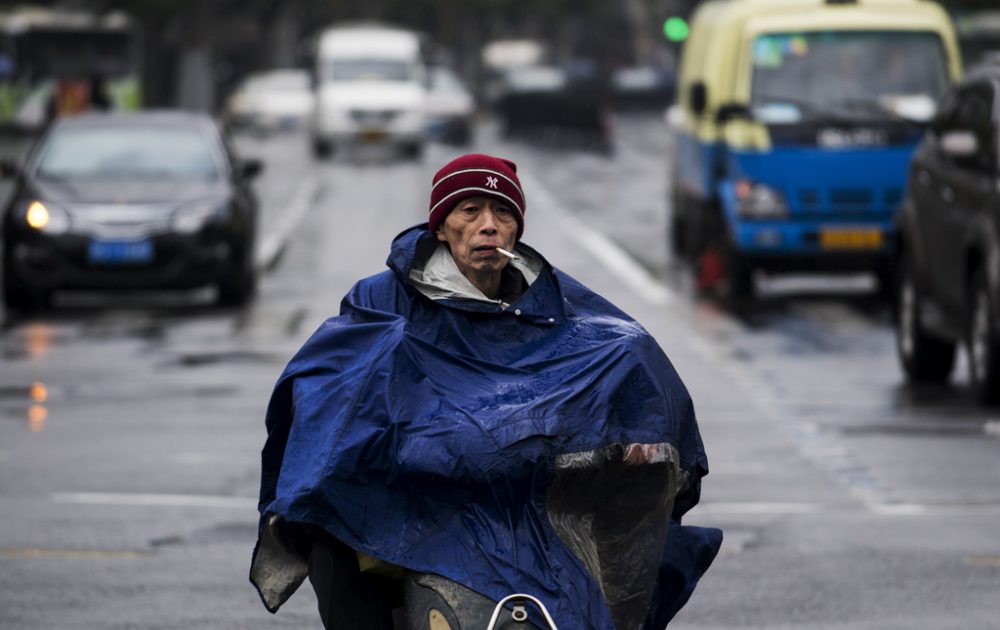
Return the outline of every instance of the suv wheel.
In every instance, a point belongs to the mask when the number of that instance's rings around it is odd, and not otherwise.
[[[980,269],[974,276],[971,284],[969,318],[966,335],[969,353],[972,386],[978,401],[992,405],[1000,403],[1000,334],[995,325],[996,316],[990,302],[985,273]]]
[[[912,265],[905,257],[899,266],[899,275],[896,283],[897,297],[896,345],[900,362],[909,380],[921,382],[945,382],[950,375],[954,364],[955,354],[955,344],[929,335],[924,329],[920,320],[920,294],[916,285]]]

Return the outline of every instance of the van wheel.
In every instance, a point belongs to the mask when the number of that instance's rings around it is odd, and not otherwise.
[[[414,142],[403,145],[402,149],[405,156],[412,159],[420,159],[423,154],[424,146],[422,142]]]
[[[325,159],[331,157],[334,151],[334,146],[330,141],[319,138],[313,138],[312,143],[312,152],[314,157],[318,159]]]
[[[971,380],[974,393],[979,401],[986,404],[1000,404],[1000,332],[996,326],[996,314],[991,304],[985,273],[980,269],[974,276],[970,288],[970,304],[966,338],[969,352]]]
[[[908,379],[913,382],[945,382],[949,377],[953,368],[955,357],[955,344],[929,335],[924,329],[920,320],[921,298],[912,265],[908,257],[904,257],[900,263],[896,286],[896,337],[897,353],[902,367]]]

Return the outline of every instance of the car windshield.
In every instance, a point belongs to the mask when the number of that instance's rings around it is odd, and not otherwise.
[[[336,81],[408,81],[413,79],[413,70],[410,64],[404,61],[389,59],[359,58],[338,60],[328,63],[326,76],[330,79]]]
[[[278,74],[255,76],[247,80],[244,89],[248,92],[284,92],[289,91],[293,92],[306,91],[310,90],[309,76],[304,73],[282,73]]]
[[[54,179],[84,178],[93,179],[148,178],[193,179],[215,179],[219,177],[219,168],[209,144],[199,131],[173,126],[156,127],[123,126],[115,127],[66,128],[55,130],[42,150],[37,172],[39,177]]]
[[[854,120],[896,118],[925,122],[933,116],[936,103],[948,85],[948,76],[943,46],[937,34],[920,32],[858,32],[825,31],[804,33],[773,33],[758,36],[752,45],[753,66],[751,90],[751,107],[756,118],[764,122],[791,123],[812,119]]]
[[[443,92],[463,92],[465,89],[461,81],[452,71],[442,68],[435,68],[430,75],[430,85],[432,90]]]

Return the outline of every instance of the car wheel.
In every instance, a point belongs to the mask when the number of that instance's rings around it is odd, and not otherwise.
[[[955,344],[928,334],[921,323],[921,296],[915,280],[912,264],[908,258],[904,258],[899,265],[899,272],[896,283],[896,338],[897,352],[902,368],[910,381],[921,382],[945,382],[949,377],[953,368],[955,357]]]
[[[3,301],[6,308],[13,311],[23,311],[27,312],[41,310],[50,306],[51,302],[51,291],[33,288],[24,283],[16,274],[8,260],[4,260],[3,269]]]
[[[246,263],[233,270],[218,282],[218,303],[224,306],[243,306],[250,302],[256,292],[257,274],[252,264]]]
[[[969,318],[966,337],[968,346],[972,386],[978,401],[989,404],[1000,404],[1000,332],[996,326],[996,314],[991,304],[985,273],[980,269],[974,276],[971,284]]]

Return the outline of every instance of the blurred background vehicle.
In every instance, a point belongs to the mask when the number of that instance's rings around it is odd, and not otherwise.
[[[480,62],[482,73],[477,90],[483,102],[490,108],[495,108],[502,94],[505,90],[506,75],[517,69],[544,65],[549,55],[544,44],[533,39],[524,38],[522,39],[501,39],[490,41],[483,45],[480,51]]]
[[[951,20],[938,4],[916,1],[860,0],[856,2],[758,2],[735,0],[701,4],[695,14],[683,55],[678,99],[680,114],[671,162],[674,170],[670,245],[676,256],[692,262],[700,289],[723,292],[733,303],[752,300],[756,291],[755,272],[759,269],[777,273],[808,271],[875,273],[882,292],[891,297],[892,221],[902,200],[909,157],[933,115],[937,100],[962,69]],[[905,6],[906,22],[896,19]]]
[[[639,66],[628,66],[615,69],[612,73],[611,78],[615,108],[620,111],[661,111],[672,103],[675,97],[675,73],[666,68],[651,64]]]
[[[212,119],[202,113],[151,112],[90,114],[58,120],[37,143],[23,169],[5,163],[4,173],[17,173],[17,185],[3,216],[3,299],[8,308],[28,310],[47,306],[54,291],[65,289],[97,289],[128,290],[217,286],[219,303],[238,306],[250,301],[255,289],[254,247],[257,207],[250,180],[261,170],[261,162],[237,158]]]
[[[988,56],[1000,55],[1000,8],[990,9],[960,11],[955,18],[955,25],[964,64],[971,66],[986,61]]]
[[[116,109],[136,110],[142,103],[142,53],[140,28],[130,17],[122,12],[96,13],[77,10],[24,6],[0,12],[0,127],[29,132],[37,131],[53,117],[80,113],[96,100],[107,99],[107,106]]]
[[[422,153],[425,140],[426,69],[422,55],[420,35],[405,29],[373,25],[343,25],[326,29],[319,38],[316,63],[316,104],[312,128],[313,155],[323,158],[331,155],[340,144],[389,144],[399,147],[407,156],[416,157]]]
[[[609,155],[613,150],[613,127],[610,95],[606,83],[590,67],[574,72],[557,66],[545,65],[530,65],[510,68],[503,75],[498,85],[494,110],[504,137],[543,143],[553,146],[593,149]]]
[[[898,219],[899,231],[896,339],[898,352],[905,375],[912,381],[943,382],[950,377],[955,363],[956,347],[964,343],[968,347],[971,384],[976,398],[985,403],[1000,404],[1000,211],[1000,58],[970,70],[963,81],[944,97],[938,116],[912,158],[905,202]]]
[[[429,139],[457,145],[468,145],[472,140],[477,108],[474,96],[464,83],[452,69],[446,66],[435,65],[428,68],[428,87],[426,103],[426,128]]]
[[[244,79],[226,101],[222,115],[226,124],[236,127],[265,132],[287,129],[295,129],[304,125],[312,114],[314,106],[314,95],[308,71],[299,69],[281,69],[253,74]]]

